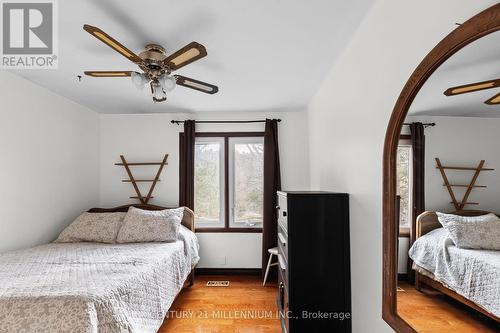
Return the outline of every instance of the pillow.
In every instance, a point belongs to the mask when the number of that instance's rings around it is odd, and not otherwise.
[[[439,212],[436,212],[439,221],[444,227],[444,223],[446,223],[454,221],[461,223],[478,222],[484,222],[497,220],[500,218],[499,217],[492,213],[484,214],[486,215],[472,216],[463,216],[451,214],[447,214]]]
[[[178,239],[179,229],[183,216],[184,208],[168,209],[157,211],[152,211],[142,210],[131,206],[124,219],[123,225],[118,234],[117,243],[156,242],[173,242]]]
[[[119,230],[123,222],[126,213],[88,213],[86,212],[77,217],[74,222],[63,230],[55,242],[62,243],[83,242],[115,243]]]
[[[494,214],[489,214],[473,217],[466,217],[449,214],[438,213],[437,214],[439,221],[447,231],[449,236],[457,247],[461,248],[495,250],[500,250],[500,219]]]

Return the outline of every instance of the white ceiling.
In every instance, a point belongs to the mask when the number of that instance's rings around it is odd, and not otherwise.
[[[319,87],[323,79],[354,33],[374,0],[331,1],[277,0],[258,1],[242,0],[139,1],[125,0],[73,0],[59,2],[59,70],[27,70],[15,72],[25,78],[101,113],[143,113],[166,112],[291,110],[304,107]],[[80,83],[76,78],[86,70],[137,70],[136,66],[82,29],[84,23],[99,27],[138,54],[148,42],[160,43],[170,53],[192,41],[201,42],[207,49],[209,56],[181,69],[177,73],[218,85],[220,90],[217,95],[208,95],[179,86],[169,94],[167,102],[153,104],[148,88],[138,92],[128,78],[98,78],[84,77]]]
[[[414,116],[426,115],[435,116],[453,116],[495,118],[500,117],[500,104],[495,106],[484,104],[485,101],[500,92],[500,87],[453,96],[446,96],[442,93],[448,88],[461,85],[500,78],[500,32],[496,32],[475,41],[456,53],[441,66],[436,71],[424,85],[411,106],[409,115]]]

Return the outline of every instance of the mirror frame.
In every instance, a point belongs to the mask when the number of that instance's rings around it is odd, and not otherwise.
[[[397,100],[388,124],[384,143],[383,162],[383,262],[382,317],[396,332],[409,333],[417,332],[397,313],[397,297],[396,293],[397,281],[397,237],[398,237],[395,213],[396,209],[396,152],[402,126],[412,102],[424,84],[437,68],[458,51],[472,42],[486,35],[500,30],[500,3],[490,7],[471,18],[455,29],[433,48],[414,71],[405,85]]]

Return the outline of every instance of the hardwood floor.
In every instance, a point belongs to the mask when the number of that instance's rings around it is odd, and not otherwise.
[[[437,293],[422,293],[406,282],[400,282],[399,285],[404,291],[397,291],[397,304],[398,314],[404,319],[416,330],[423,333],[432,332],[438,332],[469,333],[476,332],[487,333],[500,331],[499,324],[489,318],[484,316],[460,303],[444,295]]]
[[[195,285],[190,288],[185,288],[175,301],[169,313],[170,318],[167,318],[158,333],[273,333],[280,333],[281,329],[277,315],[276,297],[277,293],[276,283],[269,283],[263,288],[260,276],[215,276],[210,276],[197,276]],[[230,287],[206,287],[207,280],[225,280],[230,281]]]

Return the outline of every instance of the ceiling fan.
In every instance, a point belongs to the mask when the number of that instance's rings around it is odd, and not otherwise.
[[[495,80],[491,80],[485,81],[464,85],[453,87],[448,89],[443,93],[447,96],[452,96],[467,93],[493,88],[500,87],[500,78]],[[500,93],[498,93],[492,97],[484,102],[485,104],[492,105],[496,105],[500,104]]]
[[[189,64],[206,56],[207,54],[205,47],[197,42],[192,42],[172,54],[167,56],[165,49],[161,46],[157,44],[147,44],[144,50],[137,55],[100,29],[90,25],[84,24],[83,29],[137,65],[144,72],[128,71],[84,71],[86,75],[94,77],[131,77],[132,81],[137,88],[141,90],[149,83],[151,89],[152,97],[154,102],[161,102],[167,99],[166,92],[172,91],[177,85],[179,85],[206,93],[210,94],[214,94],[218,92],[218,87],[204,82],[180,75],[171,75],[171,73]]]

